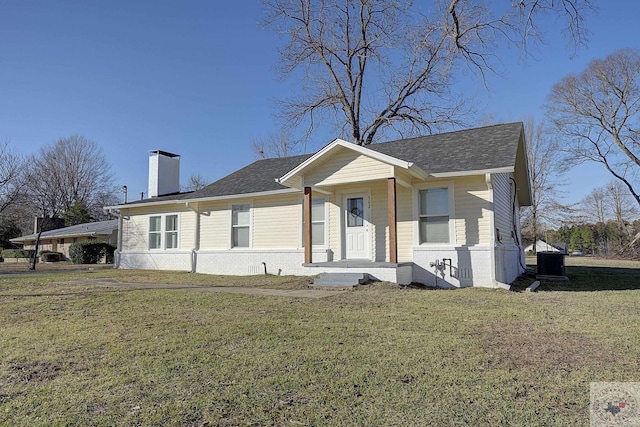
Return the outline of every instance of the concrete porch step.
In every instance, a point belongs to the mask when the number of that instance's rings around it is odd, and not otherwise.
[[[351,288],[367,282],[369,278],[367,273],[321,273],[318,277],[314,279],[314,283],[310,286],[315,287],[330,287]]]

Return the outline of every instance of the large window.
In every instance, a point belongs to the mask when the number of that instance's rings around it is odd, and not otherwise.
[[[178,214],[159,216],[151,216],[149,219],[149,249],[174,249],[178,247]]]
[[[325,202],[324,198],[319,198],[317,199],[313,199],[312,204],[312,245],[325,246]]]
[[[232,210],[232,247],[250,247],[250,205],[246,204],[241,205],[233,205]]]
[[[419,236],[420,244],[427,243],[450,243],[450,234],[449,221],[450,217],[449,200],[449,192],[448,188],[431,188],[419,191]]]

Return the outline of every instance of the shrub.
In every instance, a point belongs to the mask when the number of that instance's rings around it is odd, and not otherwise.
[[[42,251],[40,255],[41,260],[44,262],[59,262],[63,260],[63,254],[58,252],[46,251]]]
[[[112,264],[114,255],[115,247],[107,243],[101,242],[84,242],[82,243],[78,242],[72,244],[69,248],[69,257],[74,264],[95,264],[99,262],[102,257],[105,257],[105,261]]]
[[[5,258],[28,258],[31,256],[30,255],[29,251],[25,250],[17,249],[4,249],[2,252],[2,256]]]

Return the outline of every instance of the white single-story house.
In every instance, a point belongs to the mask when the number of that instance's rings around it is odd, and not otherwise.
[[[504,287],[524,272],[524,253],[520,244],[519,206],[530,205],[530,184],[522,122],[498,125],[362,146],[336,139],[314,154],[259,160],[195,192],[179,193],[179,156],[158,150],[150,153],[150,198],[107,208],[120,213],[118,249],[116,253],[116,267],[121,268],[178,270],[225,275],[271,274],[284,275],[313,275],[323,272],[363,272],[376,279],[403,284],[414,282],[445,287],[485,286]]]
[[[109,243],[115,246],[117,244],[118,230],[118,219],[80,224],[59,228],[42,232],[38,248],[40,252],[45,251],[49,251],[62,253],[65,259],[69,260],[69,248],[71,244],[78,242],[88,242],[92,241]],[[10,239],[11,243],[22,244],[24,250],[34,250],[37,237],[37,230],[32,234]]]

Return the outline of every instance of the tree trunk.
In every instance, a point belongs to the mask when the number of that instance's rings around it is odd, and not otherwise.
[[[38,233],[36,238],[34,252],[30,261],[29,270],[35,271],[36,269],[36,265],[37,261],[38,251],[41,235],[42,233],[48,218],[44,215],[43,214],[43,218],[40,223]]]

